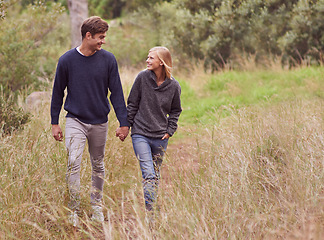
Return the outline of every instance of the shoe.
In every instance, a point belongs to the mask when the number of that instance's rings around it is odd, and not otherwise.
[[[92,206],[93,213],[92,216],[91,220],[92,219],[94,221],[96,221],[102,223],[104,222],[104,215],[102,209],[102,207],[100,206]]]
[[[146,211],[145,222],[147,226],[148,226],[150,231],[153,231],[155,228],[155,215],[153,211]]]
[[[79,217],[76,211],[72,211],[74,212],[71,212],[68,218],[69,223],[73,225],[73,227],[79,227]]]

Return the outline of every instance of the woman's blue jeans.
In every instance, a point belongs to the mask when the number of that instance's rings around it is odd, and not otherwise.
[[[152,138],[147,137],[137,134],[132,135],[132,140],[134,151],[136,156],[139,161],[141,172],[142,172],[144,196],[146,209],[150,211],[153,210],[154,205],[156,202],[157,195],[160,176],[160,169],[163,159],[164,154],[166,150],[168,143],[168,139]]]

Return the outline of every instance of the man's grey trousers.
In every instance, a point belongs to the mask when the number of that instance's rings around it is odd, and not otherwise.
[[[75,118],[66,117],[65,138],[65,142],[68,154],[68,162],[66,178],[70,196],[69,209],[79,211],[80,201],[80,173],[82,156],[86,142],[88,142],[88,146],[92,168],[92,187],[90,196],[92,205],[101,205],[103,187],[105,174],[104,159],[105,147],[107,136],[108,126],[108,122],[101,124],[93,125],[84,123]]]

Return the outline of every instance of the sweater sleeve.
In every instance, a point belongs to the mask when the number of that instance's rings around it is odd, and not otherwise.
[[[139,108],[139,105],[141,97],[141,93],[140,80],[138,76],[137,76],[131,89],[127,102],[127,119],[131,127],[132,125],[133,127],[134,121],[135,115],[136,115]]]
[[[59,60],[56,71],[52,93],[51,106],[51,124],[59,124],[59,115],[62,107],[64,95],[64,91],[67,85],[67,73],[63,63],[62,64],[62,60]]]
[[[111,92],[110,96],[110,100],[112,104],[116,114],[116,116],[120,124],[120,126],[129,126],[129,124],[127,120],[127,111],[124,96],[121,82],[119,73],[118,68],[117,62],[115,58],[113,58],[109,73],[109,78],[108,83],[109,91]]]
[[[182,111],[181,104],[181,98],[180,100],[181,93],[181,89],[179,84],[178,87],[175,92],[174,96],[172,100],[171,110],[169,114],[168,121],[167,133],[171,136],[174,134],[177,129],[178,125],[177,124],[179,117]]]

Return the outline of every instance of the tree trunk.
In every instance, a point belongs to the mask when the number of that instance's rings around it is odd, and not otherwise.
[[[80,45],[82,41],[81,30],[81,26],[83,22],[87,17],[88,19],[88,1],[86,0],[68,0],[68,6],[70,14],[71,28],[71,49]]]

